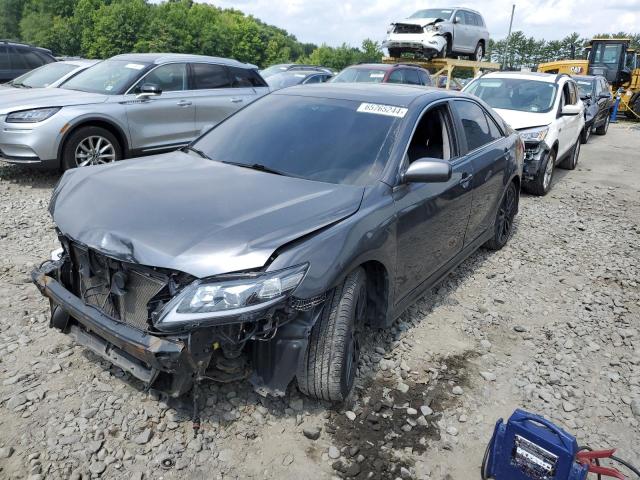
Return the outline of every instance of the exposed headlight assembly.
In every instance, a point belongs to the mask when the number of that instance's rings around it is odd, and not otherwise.
[[[240,316],[262,310],[278,303],[290,295],[301,282],[307,270],[307,264],[274,272],[260,273],[234,278],[197,280],[186,287],[164,307],[156,323],[156,327],[161,330],[181,329],[190,324],[199,325],[206,325],[227,323],[228,317]]]
[[[539,142],[543,141],[546,137],[548,133],[549,129],[545,126],[546,127],[540,127],[526,130],[522,131],[518,131],[521,137],[525,142]]]
[[[437,24],[435,25],[428,25],[423,28],[424,32],[428,33],[433,32],[439,32],[441,28],[441,26]]]
[[[13,112],[7,115],[5,122],[9,123],[36,123],[41,122],[49,118],[59,111],[61,107],[50,107],[48,108],[42,108]]]

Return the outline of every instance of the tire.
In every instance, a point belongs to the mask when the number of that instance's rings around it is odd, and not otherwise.
[[[543,196],[549,192],[551,188],[553,178],[553,174],[555,170],[555,163],[557,154],[555,150],[552,150],[546,157],[542,164],[536,177],[533,181],[525,183],[523,186],[524,190],[534,195]]]
[[[602,136],[606,135],[609,127],[610,121],[610,115],[607,115],[605,122],[600,126],[595,129],[595,133]]]
[[[581,143],[580,140],[578,140],[571,151],[570,155],[567,156],[559,165],[561,168],[569,170],[574,170],[576,167],[579,159]]]
[[[114,162],[122,158],[122,147],[116,137],[109,131],[101,127],[91,126],[86,126],[74,131],[65,142],[62,152],[61,166],[64,171],[81,166],[104,164]],[[82,158],[86,158],[83,163]],[[86,153],[85,157],[81,156]]]
[[[492,250],[499,250],[505,246],[509,239],[512,232],[513,220],[517,211],[518,201],[518,191],[515,184],[511,182],[504,194],[496,215],[496,219],[494,225],[494,234],[492,238],[484,244],[485,248]]]
[[[321,316],[312,329],[305,355],[296,375],[298,387],[302,393],[313,398],[335,402],[342,402],[347,398],[353,386],[359,359],[359,335],[366,313],[366,274],[363,268],[358,268],[348,275],[343,284],[333,290],[326,300]]]
[[[445,36],[445,44],[437,56],[439,58],[446,58],[452,54],[451,50],[452,44],[451,46],[451,41],[449,36]]]
[[[580,136],[580,142],[585,145],[588,141],[591,135],[592,129],[593,131],[592,125],[590,126],[585,126]]]
[[[478,43],[474,52],[473,59],[473,60],[477,62],[481,62],[483,57],[484,57],[484,47],[482,42],[478,42]]]

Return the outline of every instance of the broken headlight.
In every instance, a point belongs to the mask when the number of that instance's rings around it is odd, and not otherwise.
[[[530,129],[524,130],[520,130],[519,133],[523,141],[528,142],[539,142],[543,141],[546,137],[549,130],[547,126],[542,127],[538,127]]]
[[[307,264],[273,272],[269,272],[222,279],[215,278],[195,281],[186,287],[163,308],[156,325],[160,329],[180,328],[189,323],[216,323],[216,319],[250,313],[261,310],[280,302],[291,294],[301,282],[307,270]]]

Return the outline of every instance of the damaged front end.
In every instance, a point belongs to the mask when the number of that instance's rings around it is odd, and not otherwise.
[[[46,262],[32,273],[32,279],[43,295],[50,299],[52,326],[73,337],[75,341],[142,381],[146,388],[154,387],[174,397],[184,394],[204,379],[227,382],[248,378],[260,394],[282,395],[295,375],[306,348],[311,329],[320,313],[324,296],[305,300],[292,297],[293,292],[306,273],[306,264],[274,272],[258,271],[199,279],[186,273],[121,261],[59,235],[63,250],[58,257]]]
[[[436,19],[436,20],[425,22],[421,24],[410,22],[402,23],[402,22],[391,24],[388,30],[386,40],[382,43],[382,47],[388,49],[391,57],[399,56],[404,53],[409,53],[429,59],[430,59],[446,51],[447,45],[447,40],[441,28],[442,19]]]

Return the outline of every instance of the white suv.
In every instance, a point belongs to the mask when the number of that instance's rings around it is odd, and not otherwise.
[[[580,150],[580,136],[584,126],[584,106],[580,98],[575,81],[569,75],[522,72],[497,72],[487,74],[474,80],[465,87],[462,91],[476,95],[490,105],[510,126],[518,131],[525,142],[526,151],[523,180],[523,189],[536,195],[545,195],[550,189],[555,166],[572,170],[577,166]]]

